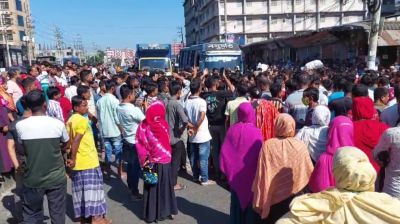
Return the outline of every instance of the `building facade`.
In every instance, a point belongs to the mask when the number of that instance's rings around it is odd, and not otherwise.
[[[328,27],[337,26],[349,23],[360,21],[366,18],[367,12],[366,3],[362,0],[185,0],[184,5],[186,36],[187,45],[216,41],[224,41],[226,37],[230,38],[234,35],[234,40],[242,44],[246,44],[275,38],[284,37]]]
[[[0,68],[19,65],[27,65],[33,58],[34,47],[33,28],[32,20],[30,10],[30,0],[0,0]]]

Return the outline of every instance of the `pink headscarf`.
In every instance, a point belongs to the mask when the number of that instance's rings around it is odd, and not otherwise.
[[[171,162],[171,147],[169,143],[169,128],[168,124],[165,119],[166,115],[165,105],[160,101],[154,101],[151,105],[146,112],[146,118],[139,126],[136,135],[137,142],[136,145],[138,155],[141,166],[143,167],[147,159],[151,163],[167,164]]]
[[[348,117],[342,116],[338,116],[330,123],[329,128],[328,136],[327,151],[321,155],[310,178],[309,186],[312,192],[316,193],[327,189],[335,186],[335,181],[333,173],[333,157],[337,150],[339,148],[347,146],[354,146],[354,131],[353,122]]]
[[[223,145],[221,150],[220,165],[221,170],[227,177],[231,190],[236,193],[239,199],[242,210],[246,209],[251,203],[253,196],[251,189],[257,167],[258,156],[262,146],[263,138],[260,130],[255,126],[256,118],[255,111],[250,103],[242,103],[238,109],[238,122],[229,128]]]

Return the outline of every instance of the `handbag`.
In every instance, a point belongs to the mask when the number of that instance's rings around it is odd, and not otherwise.
[[[155,164],[147,162],[146,161],[146,165],[144,165],[143,170],[143,179],[144,183],[150,185],[154,185],[158,183],[158,176]]]

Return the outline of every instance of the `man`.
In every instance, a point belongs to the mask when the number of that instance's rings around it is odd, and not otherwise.
[[[97,102],[97,107],[99,114],[99,118],[101,126],[101,132],[103,136],[105,147],[105,161],[108,170],[107,175],[108,177],[110,174],[110,163],[112,155],[113,149],[115,153],[115,160],[117,164],[118,170],[118,174],[121,179],[122,175],[122,143],[120,127],[119,128],[120,123],[119,119],[117,115],[117,108],[119,105],[119,101],[113,94],[115,90],[116,83],[112,80],[107,80],[105,84],[107,93]]]
[[[181,190],[187,187],[177,182],[178,176],[178,172],[181,162],[182,155],[186,156],[185,145],[182,138],[183,133],[186,128],[188,124],[188,118],[185,113],[183,107],[180,103],[180,99],[182,92],[182,88],[181,84],[177,81],[172,81],[170,85],[169,90],[171,97],[166,107],[167,121],[169,125],[170,141],[171,146],[172,150],[172,164],[171,162],[172,170],[172,184],[175,190]]]
[[[81,85],[89,86],[89,88],[93,80],[93,76],[89,70],[84,70],[80,72]],[[91,93],[91,97],[89,101],[88,99],[89,113],[89,117],[92,121],[94,116],[96,119],[97,117],[96,104],[94,99],[95,95],[95,94],[92,90]]]
[[[18,139],[18,134],[16,129],[16,125],[18,122],[31,116],[31,112],[29,108],[27,108],[25,97],[24,95],[21,99],[21,104],[24,109],[24,113],[22,116],[18,116],[15,120],[10,123],[8,127],[7,138],[7,142],[8,150],[10,157],[15,169],[15,174],[14,176],[16,184],[14,195],[14,202],[16,210],[17,218],[18,222],[22,222],[22,203],[23,183],[23,179],[25,164],[25,155],[23,146],[19,138]]]
[[[107,211],[106,201],[105,201],[103,185],[103,179],[92,130],[88,119],[83,115],[86,115],[88,111],[88,105],[86,100],[79,96],[74,96],[72,99],[72,103],[74,114],[69,118],[67,123],[68,131],[71,141],[71,157],[67,161],[67,166],[72,169],[72,195],[75,218],[81,218],[81,223],[86,221],[86,219],[90,219],[91,223],[112,223],[103,217]]]
[[[400,110],[399,106],[400,104],[398,103],[397,103],[394,105],[389,107],[384,110],[383,111],[380,116],[382,122],[383,122],[392,127],[396,127],[400,122],[399,115]],[[395,86],[394,91],[397,102],[400,102],[400,88],[399,86]]]
[[[259,75],[256,80],[257,81],[257,85],[259,89],[260,89],[262,93],[261,98],[267,100],[272,97],[270,90],[270,82],[267,77],[263,76],[264,75]]]
[[[206,116],[207,108],[207,103],[199,96],[201,91],[201,79],[194,79],[190,85],[190,90],[192,95],[186,100],[185,110],[189,117],[189,121],[193,126],[189,132],[190,154],[190,158],[193,174],[193,176],[197,182],[200,176],[200,183],[204,186],[215,184],[215,182],[208,179],[208,163],[210,152],[210,144],[211,136],[208,127],[208,121]],[[201,165],[199,170],[198,163]]]
[[[45,194],[48,200],[50,216],[52,223],[62,224],[65,223],[66,209],[66,174],[60,144],[65,146],[69,139],[64,123],[56,119],[46,116],[46,103],[44,95],[38,90],[34,90],[26,95],[26,99],[27,107],[32,111],[32,116],[16,123],[16,129],[20,140],[23,146],[26,158],[26,164],[23,183],[23,224],[43,223],[44,219],[43,212],[43,198]]]
[[[312,126],[312,118],[314,111],[314,109],[317,105],[318,107],[319,95],[319,89],[318,89],[314,87],[308,87],[303,93],[303,99],[302,99],[305,106],[309,107],[308,108],[305,121],[305,126]]]
[[[140,172],[140,166],[136,149],[136,132],[140,122],[146,118],[143,113],[138,107],[134,106],[135,96],[133,89],[124,84],[120,89],[122,101],[117,108],[117,113],[120,124],[122,129],[123,137],[124,141],[123,142],[124,152],[126,152],[127,158],[127,180],[128,186],[131,191],[132,195],[131,197],[133,201],[137,201],[142,199],[138,188]]]
[[[283,112],[285,105],[282,100],[282,97],[284,94],[282,90],[282,84],[278,82],[276,82],[272,84],[270,88],[271,96],[272,96],[268,101],[272,102],[275,108],[281,113],[283,113]]]
[[[239,83],[236,89],[236,90],[238,97],[235,99],[228,102],[226,108],[225,112],[226,118],[226,128],[236,123],[238,119],[237,116],[237,110],[241,103],[245,102],[249,102],[248,101],[246,97],[248,90],[248,88],[246,83]]]
[[[34,78],[32,77],[28,77],[22,81],[22,85],[25,91],[25,95],[32,91],[37,89],[36,81],[38,81]],[[20,99],[16,102],[16,106],[18,111],[18,115],[22,116],[24,112],[24,108],[21,103],[21,99]]]
[[[206,115],[209,121],[209,127],[210,133],[212,137],[211,144],[211,154],[213,162],[215,173],[217,177],[221,177],[219,166],[219,157],[221,148],[224,141],[226,131],[225,122],[226,118],[225,111],[228,100],[232,98],[235,88],[223,72],[222,76],[224,80],[227,84],[229,90],[218,90],[220,85],[220,79],[215,76],[209,77],[206,81],[206,87],[208,88],[208,92],[201,94],[201,97],[206,100],[207,106],[207,111]]]
[[[376,108],[379,114],[382,113],[383,110],[386,109],[389,101],[389,92],[387,88],[383,87],[379,87],[374,90],[374,98],[375,110]]]
[[[12,96],[13,100],[14,103],[18,102],[19,99],[23,96],[23,92],[20,86],[17,84],[20,78],[20,73],[19,71],[15,69],[12,69],[8,71],[8,75],[9,79],[7,82],[7,93],[8,93]]]
[[[286,112],[288,112],[295,119],[296,123],[296,129],[301,129],[304,125],[307,112],[307,108],[303,103],[302,101],[303,95],[304,90],[308,88],[310,82],[309,78],[307,74],[302,74],[297,78],[300,89],[295,91],[289,95],[285,102],[286,106]]]
[[[60,121],[64,122],[64,118],[62,109],[60,103],[61,94],[60,90],[56,87],[49,87],[49,88],[47,91],[48,100],[47,113],[48,116],[53,117],[60,120]]]
[[[77,95],[77,88],[80,84],[80,81],[78,77],[76,76],[72,76],[70,79],[70,86],[66,88],[65,92],[65,96],[70,100],[72,99],[72,97]]]
[[[328,106],[331,111],[331,117],[332,119],[337,116],[349,116],[352,110],[352,94],[353,84],[350,82],[347,82],[347,81],[343,83],[342,92],[343,90],[344,97],[340,97],[333,100],[328,104]]]

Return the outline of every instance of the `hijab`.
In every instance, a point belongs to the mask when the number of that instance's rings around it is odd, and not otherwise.
[[[374,157],[373,159],[372,151],[378,143],[382,134],[390,126],[373,119],[377,112],[375,108],[372,100],[368,97],[357,97],[353,99],[353,109],[354,131],[354,138],[355,146],[361,149],[368,157],[378,173],[380,170],[379,164],[375,162]]]
[[[147,160],[151,163],[157,163],[166,164],[171,161],[171,147],[169,143],[169,128],[168,124],[165,119],[166,115],[165,105],[160,101],[154,101],[151,105],[146,112],[145,119],[140,124],[137,131],[136,136],[137,141],[136,145],[141,166],[143,166]]]
[[[312,126],[309,127],[305,126],[297,133],[296,138],[307,144],[308,150],[313,161],[318,162],[320,155],[326,151],[327,140],[328,132],[328,127],[331,117],[331,113],[329,109],[325,106],[320,105],[315,107],[314,111],[312,115]]]
[[[259,100],[259,104],[256,109],[257,121],[257,127],[260,128],[261,132],[262,132],[264,141],[274,137],[275,136],[274,123],[276,118],[279,114],[279,112],[272,102],[265,100]]]
[[[13,111],[17,111],[17,109],[14,101],[12,97],[7,91],[4,87],[5,84],[6,86],[6,81],[4,77],[0,77],[0,103],[4,106],[8,108],[9,110]]]
[[[275,138],[270,139],[265,142],[260,153],[257,166],[256,176],[253,183],[253,193],[254,191],[253,207],[256,212],[260,214],[262,219],[267,218],[269,214],[271,206],[287,199],[303,190],[307,184],[313,169],[313,165],[305,144],[293,137],[295,133],[295,121],[289,114],[280,114],[275,121]]]
[[[255,115],[255,111],[250,103],[242,103],[238,109],[238,122],[229,128],[225,140],[221,149],[220,164],[221,171],[226,175],[231,190],[235,192],[238,196],[242,210],[246,209],[253,198],[253,194],[251,188],[255,176],[257,165],[257,161],[262,145],[263,141],[261,132],[255,125],[256,120]]]

